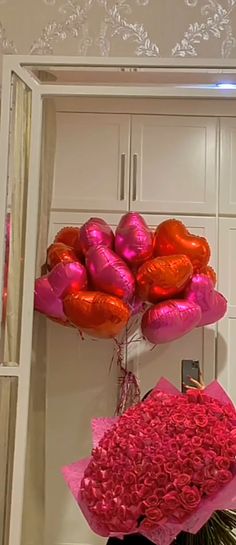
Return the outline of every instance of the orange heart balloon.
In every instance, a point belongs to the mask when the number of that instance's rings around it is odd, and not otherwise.
[[[72,324],[86,333],[94,337],[103,338],[112,338],[118,335],[126,325],[130,317],[131,313],[129,308],[121,299],[101,292],[92,292],[88,291],[80,292],[79,291],[70,294],[64,298],[64,311],[67,317]]]
[[[211,266],[207,266],[205,267],[198,272],[205,275],[212,280],[214,287],[216,286],[217,281],[217,277],[216,273],[212,267]]]
[[[172,256],[158,257],[145,263],[139,268],[137,276],[138,292],[141,299],[154,303],[155,303],[161,300],[168,299],[182,292],[193,274],[193,268],[190,259],[185,255],[170,255]]]
[[[58,263],[64,263],[64,264],[78,261],[78,259],[73,249],[66,245],[62,243],[57,242],[50,245],[47,251],[47,266],[49,270],[53,269]]]
[[[81,247],[80,240],[80,231],[79,227],[76,227],[69,226],[62,228],[57,234],[54,240],[55,243],[59,242],[64,244],[70,247],[75,251],[76,255],[80,258],[82,258],[83,254]]]
[[[178,220],[173,219],[162,222],[156,229],[154,237],[154,256],[162,256],[184,254],[189,257],[193,265],[194,271],[201,269],[208,264],[211,255],[209,244],[205,238],[194,235],[190,233],[182,222]]]

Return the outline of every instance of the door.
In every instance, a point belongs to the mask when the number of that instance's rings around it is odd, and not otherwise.
[[[217,163],[216,159],[217,119],[213,118],[188,116],[140,115],[142,116],[132,116],[132,142],[130,206],[132,210],[143,212],[189,214],[211,214],[216,212],[216,197],[215,199]]]
[[[87,457],[92,447],[91,420],[97,416],[114,416],[117,403],[117,366],[115,360],[111,367],[114,345],[113,340],[92,339],[87,336],[82,340],[78,331],[55,324],[47,320],[47,382],[46,386],[47,396],[46,435],[45,514],[45,545],[91,544],[95,545],[104,544],[104,539],[93,534],[76,504],[61,475],[61,468],[68,463],[80,458]],[[67,225],[79,227],[89,218],[89,213],[81,212],[52,212],[51,217],[49,243],[52,242],[57,232]],[[108,222],[114,231],[120,218],[120,214],[103,214],[98,215]]]
[[[109,211],[123,211],[128,210],[129,148],[130,144],[130,116],[111,114],[69,113],[59,111],[57,115],[57,138],[54,185],[52,208],[57,209]]]

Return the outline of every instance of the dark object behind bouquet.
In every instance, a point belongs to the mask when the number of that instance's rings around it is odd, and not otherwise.
[[[183,532],[179,534],[173,544],[174,545],[236,545],[236,536],[232,533],[236,528],[236,513],[229,511],[220,511],[215,513],[196,535]],[[125,536],[122,541],[117,538],[109,538],[107,545],[153,545],[153,543],[143,536],[137,534]]]

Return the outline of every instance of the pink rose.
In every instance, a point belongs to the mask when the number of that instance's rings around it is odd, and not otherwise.
[[[181,490],[190,483],[191,479],[191,478],[188,474],[182,473],[174,480],[174,485],[177,489],[181,489]]]
[[[150,495],[152,496],[148,496],[144,502],[143,502],[144,504],[147,508],[152,507],[153,507],[157,506],[160,500],[159,500],[158,496],[154,495]]]
[[[233,476],[231,472],[228,470],[226,470],[222,469],[218,471],[218,473],[217,477],[219,481],[222,485],[224,485],[228,483],[232,480]]]
[[[127,471],[127,472],[124,473],[123,478],[124,482],[126,485],[130,485],[134,483],[135,483],[136,479],[136,475],[132,472]]]
[[[203,441],[202,438],[201,438],[198,436],[194,436],[192,439],[192,443],[193,447],[197,448],[202,446]]]
[[[201,500],[201,497],[198,488],[195,486],[184,486],[180,495],[181,502],[183,506],[187,511],[191,511],[195,509],[199,504]]]
[[[166,474],[164,473],[160,473],[156,475],[156,480],[158,488],[161,487],[165,486],[167,482],[168,478]]]
[[[207,479],[204,483],[202,488],[202,492],[207,495],[211,495],[215,493],[216,493],[217,489],[218,491],[219,486],[218,482],[214,479]]]
[[[194,416],[194,421],[198,427],[203,428],[207,427],[208,423],[208,419],[206,415],[199,415],[201,414]]]
[[[204,463],[202,459],[201,458],[197,456],[193,456],[192,462],[193,468],[194,470],[198,470],[203,468],[204,467]]]
[[[216,467],[219,469],[229,469],[230,465],[230,461],[227,457],[221,456],[217,456],[215,460]]]
[[[177,492],[175,491],[174,491],[167,493],[163,498],[164,506],[167,507],[168,510],[173,511],[179,506],[180,502],[179,496]]]
[[[192,482],[195,484],[200,485],[204,483],[205,479],[204,470],[198,470],[200,471],[195,471],[192,476]]]
[[[149,507],[151,508],[146,509],[146,517],[150,520],[156,523],[156,524],[161,522],[164,518],[163,512],[157,507],[156,508],[152,507],[153,508]]]

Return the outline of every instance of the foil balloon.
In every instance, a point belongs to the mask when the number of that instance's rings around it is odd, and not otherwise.
[[[112,338],[118,335],[123,329],[126,326],[131,314],[130,310],[124,302],[118,298],[101,292],[79,291],[67,295],[64,300],[64,311],[67,317],[72,324],[84,332],[94,337],[103,338]]]
[[[81,259],[83,255],[83,254],[80,241],[80,229],[77,227],[68,226],[61,229],[57,234],[54,240],[55,243],[59,242],[64,244],[69,247],[73,249],[79,259]]]
[[[88,252],[86,258],[86,266],[95,289],[114,295],[126,301],[131,300],[134,295],[135,289],[135,280],[132,273],[124,261],[114,252],[109,248],[102,246],[92,247]]]
[[[210,257],[210,246],[205,238],[194,235],[190,233],[181,221],[173,219],[163,221],[157,228],[154,237],[154,256],[163,256],[179,254],[184,254],[189,257],[193,265],[194,271],[200,270],[208,264]]]
[[[192,275],[193,269],[191,262],[187,256],[183,255],[170,255],[172,256],[158,257],[145,263],[139,268],[137,276],[138,292],[141,299],[154,303],[164,299],[170,298],[182,292]]]
[[[73,249],[66,245],[62,243],[57,242],[50,245],[47,251],[47,266],[49,270],[51,270],[59,263],[71,263],[77,261],[78,259]]]
[[[139,265],[152,257],[153,251],[153,236],[145,221],[139,213],[131,212],[126,214],[122,217],[116,230],[115,241],[115,249],[117,254],[121,257],[129,264],[133,266]]]
[[[80,241],[82,250],[85,256],[90,247],[97,247],[98,245],[102,245],[111,248],[113,247],[114,237],[112,230],[108,224],[104,220],[100,218],[91,218],[80,228]]]
[[[60,263],[56,265],[48,275],[48,279],[51,286],[52,286],[53,290],[57,297],[62,298],[71,291],[78,290],[85,290],[87,287],[87,275],[85,267],[81,263],[77,262],[71,263]]]
[[[214,287],[216,286],[217,281],[217,277],[216,273],[212,267],[211,266],[207,266],[205,267],[198,272],[205,275],[212,280]]]
[[[150,342],[154,344],[161,344],[173,341],[188,333],[198,325],[201,319],[201,310],[198,304],[186,300],[169,300],[151,307],[147,310],[145,312],[143,316],[141,326],[144,337]]]
[[[225,314],[227,310],[227,302],[223,295],[216,291],[213,284],[212,280],[203,274],[193,275],[193,277],[190,284],[186,290],[186,299],[189,301],[199,305],[202,312],[202,316],[200,321],[198,325],[199,327],[212,324],[220,320]]]
[[[35,283],[34,302],[34,308],[39,312],[45,315],[50,318],[53,318],[59,320],[61,324],[68,321],[63,310],[63,305],[62,301],[55,293],[51,285],[47,276],[43,276],[45,277],[38,278]]]

